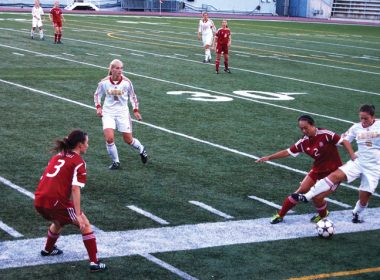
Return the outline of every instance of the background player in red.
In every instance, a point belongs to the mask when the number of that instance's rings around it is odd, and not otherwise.
[[[223,52],[224,58],[224,71],[228,73],[232,73],[231,72],[228,66],[228,50],[231,45],[231,32],[227,25],[227,20],[223,20],[221,25],[222,27],[218,29],[215,35],[215,39],[214,40],[212,49],[215,49],[216,53],[216,59],[215,63],[216,69],[216,73],[219,74],[219,68],[221,55]],[[215,42],[216,44],[216,49],[215,46]]]
[[[298,125],[304,135],[305,136],[288,149],[280,151],[271,155],[260,158],[255,162],[264,162],[270,160],[288,157],[289,155],[296,156],[300,153],[305,153],[314,159],[314,162],[312,168],[300,184],[299,188],[297,189],[296,193],[304,193],[309,191],[312,186],[314,186],[317,181],[325,177],[342,165],[342,162],[338,152],[337,145],[343,145],[352,159],[357,158],[349,142],[333,132],[325,129],[316,127],[313,118],[307,115],[303,115],[298,118]],[[285,200],[280,211],[271,219],[271,223],[275,224],[283,221],[283,218],[289,210],[295,206],[298,202],[289,195]],[[312,216],[311,221],[313,222],[317,222],[328,215],[327,204],[323,197],[316,196],[313,200],[319,215]]]
[[[54,43],[57,44],[61,44],[62,30],[62,22],[64,21],[64,17],[63,16],[62,11],[59,7],[59,1],[55,1],[54,4],[54,6],[50,11],[49,17],[53,24],[55,31],[55,36]]]
[[[82,234],[84,244],[89,256],[91,271],[101,271],[107,269],[106,265],[98,261],[97,256],[97,248],[96,239],[89,221],[85,215],[81,210],[81,188],[85,187],[86,179],[86,165],[80,154],[86,153],[88,146],[88,137],[86,133],[80,130],[75,130],[62,140],[57,140],[56,145],[52,151],[60,152],[51,158],[45,170],[35,193],[35,200],[34,204],[37,211],[44,218],[52,222],[49,228],[45,248],[41,252],[41,256],[51,256],[63,254],[63,251],[57,248],[55,244],[64,226],[68,224],[72,224],[79,227]]]

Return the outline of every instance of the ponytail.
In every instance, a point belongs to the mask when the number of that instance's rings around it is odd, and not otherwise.
[[[79,143],[84,143],[86,140],[87,133],[82,131],[82,130],[77,129],[79,130],[74,130],[66,137],[60,140],[60,139],[55,141],[55,147],[50,151],[53,152],[59,152],[63,151],[65,155],[69,152],[73,150]]]

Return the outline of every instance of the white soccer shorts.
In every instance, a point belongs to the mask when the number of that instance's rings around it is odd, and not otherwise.
[[[347,177],[347,182],[349,183],[360,177],[361,177],[361,182],[359,190],[368,192],[372,194],[374,193],[377,187],[380,177],[380,170],[378,166],[371,169],[370,168],[361,166],[359,159],[354,161],[350,160],[345,164],[338,168],[343,171]]]
[[[211,46],[213,41],[213,35],[211,34],[209,35],[207,35],[203,36],[202,34],[202,38],[203,46],[209,45],[210,46]]]
[[[103,113],[102,119],[103,129],[103,130],[107,128],[116,129],[116,127],[119,132],[126,133],[132,133],[132,123],[130,115],[128,112],[121,114],[111,114]]]
[[[43,23],[42,25],[42,21],[41,19],[37,20],[38,19],[33,18],[32,23],[32,27],[35,27],[33,28],[38,27],[42,27]]]

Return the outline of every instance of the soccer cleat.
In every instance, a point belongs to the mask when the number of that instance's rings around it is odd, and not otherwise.
[[[90,271],[93,272],[97,272],[104,271],[108,269],[106,265],[104,263],[100,263],[90,262]]]
[[[364,221],[359,218],[359,214],[357,213],[352,213],[353,215],[352,219],[352,223],[361,223]]]
[[[283,217],[281,217],[278,213],[276,214],[272,217],[272,218],[270,222],[271,224],[275,224],[279,223],[283,221]]]
[[[304,195],[302,194],[295,193],[291,194],[291,196],[294,200],[299,201],[306,203],[308,202],[308,201]]]
[[[39,38],[43,41],[45,40],[44,37]]]
[[[225,68],[224,71],[225,72],[231,74],[231,72],[229,68]]]
[[[322,217],[318,214],[314,215],[310,220],[310,222],[317,223],[321,220],[325,218],[329,215],[329,211],[327,211],[326,216]]]
[[[207,62],[206,58],[204,61],[203,59],[203,63],[207,63]]]
[[[34,39],[34,35],[31,35],[31,39]]]
[[[209,58],[208,61],[208,63],[211,63],[211,58]]]
[[[58,41],[57,44],[64,44],[60,41]]]
[[[63,251],[59,249],[55,246],[54,246],[52,251],[49,252],[45,250],[41,250],[41,255],[44,256],[51,256],[60,255],[64,252]]]
[[[110,170],[115,170],[120,169],[120,163],[118,162],[112,162],[112,163],[109,167]]]
[[[219,70],[216,70],[216,74],[219,74]]]
[[[146,164],[148,160],[148,155],[146,149],[144,148],[142,152],[140,154],[141,160],[143,164]]]

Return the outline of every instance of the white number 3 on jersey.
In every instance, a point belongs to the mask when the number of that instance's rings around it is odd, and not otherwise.
[[[59,172],[61,168],[65,163],[65,160],[59,159],[58,160],[59,164],[58,164],[54,166],[55,170],[55,172],[53,173],[47,173],[46,176],[48,177],[52,177],[56,176]]]

